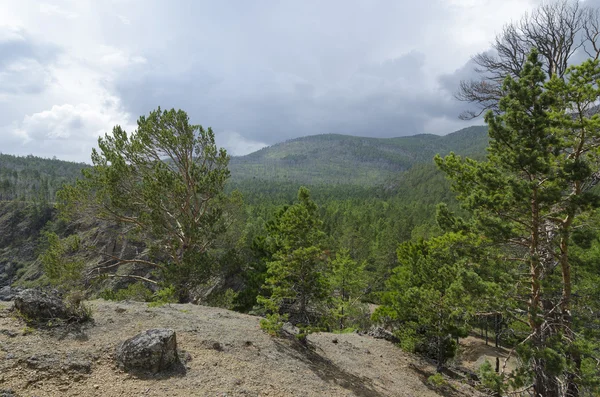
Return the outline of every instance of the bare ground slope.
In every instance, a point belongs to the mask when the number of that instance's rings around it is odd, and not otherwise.
[[[173,305],[150,309],[143,303],[126,302],[116,303],[99,300],[88,303],[93,307],[95,323],[80,330],[43,331],[30,329],[9,310],[10,304],[0,307],[0,391],[12,389],[17,396],[316,396],[479,396],[471,387],[451,382],[451,387],[439,392],[430,388],[425,380],[434,368],[385,341],[355,334],[340,335],[325,333],[310,334],[308,349],[296,341],[269,337],[259,329],[259,318],[217,308],[192,305]],[[113,352],[120,342],[148,328],[173,328],[177,333],[178,344],[187,359],[185,371],[155,376],[137,377],[121,371],[114,365]]]

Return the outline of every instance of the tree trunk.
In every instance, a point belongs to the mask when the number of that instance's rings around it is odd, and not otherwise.
[[[489,342],[488,335],[488,318],[486,315],[485,320],[485,341],[486,347],[488,344],[488,340]]]
[[[309,321],[307,313],[307,306],[306,297],[303,293],[300,297],[299,313],[299,317],[303,320],[301,321],[306,321],[305,325],[309,325]]]
[[[567,373],[566,382],[566,386],[567,388],[566,393],[566,397],[579,397],[579,388],[577,382],[578,374],[580,373],[581,365],[581,357],[579,352],[571,352],[569,355],[570,360],[575,370]]]
[[[495,342],[495,347],[498,348],[499,346],[499,341],[500,327],[499,314],[495,314],[494,318],[494,322]]]
[[[528,306],[528,319],[532,336],[531,341],[533,348],[539,352],[545,348],[548,337],[545,333],[554,331],[548,329],[544,330],[542,326],[544,323],[542,319],[544,312],[541,303],[541,274],[542,265],[540,262],[540,229],[541,225],[538,198],[536,189],[534,189],[531,199],[531,231],[529,251],[530,261],[530,283],[531,293]],[[539,397],[561,397],[560,392],[559,385],[556,378],[551,373],[551,369],[547,367],[545,359],[539,357],[534,353],[532,368],[535,374],[534,385],[534,396]]]
[[[438,336],[437,339],[437,361],[436,372],[441,373],[443,369],[443,340],[442,336]]]
[[[548,376],[549,369],[546,368],[545,360],[537,358],[535,358],[533,368],[535,372],[534,395],[536,397],[561,397],[560,388],[556,378],[552,376]]]
[[[571,269],[568,255],[569,251],[568,241],[570,235],[569,231],[572,221],[572,217],[568,215],[562,226],[562,233],[560,243],[560,261],[563,287],[561,303],[561,325],[567,340],[572,341],[575,337],[572,330],[571,301]],[[567,362],[571,364],[572,371],[566,373],[566,386],[567,392],[566,396],[571,397],[579,397],[579,389],[576,381],[579,376],[581,363],[581,358],[578,352],[571,351],[571,346],[567,355]]]

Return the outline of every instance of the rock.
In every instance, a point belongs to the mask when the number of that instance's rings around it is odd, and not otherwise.
[[[12,389],[0,389],[0,397],[18,397]]]
[[[377,339],[383,339],[389,341],[393,343],[399,343],[400,341],[392,332],[388,331],[381,327],[375,326],[373,326],[367,333],[367,335]]]
[[[68,320],[73,316],[63,302],[58,296],[34,289],[27,289],[20,292],[14,299],[14,306],[25,318],[29,322],[42,323],[57,319]]]
[[[174,331],[170,329],[152,329],[141,333],[125,341],[119,345],[116,351],[116,357],[118,365],[122,368],[129,371],[148,371],[156,373],[170,369],[179,363],[177,351],[176,335]]]
[[[9,301],[13,300],[16,295],[20,292],[23,291],[19,288],[13,288],[9,286],[5,286],[1,288],[0,289],[0,301]]]
[[[285,322],[287,323],[284,323],[281,329],[281,331],[290,335],[298,335],[300,332],[299,328],[295,326],[291,323],[289,322]]]
[[[5,329],[0,329],[0,334],[2,334],[11,338],[13,338],[17,336],[18,334],[17,332]]]
[[[224,351],[224,347],[220,342],[212,340],[204,340],[201,344],[210,349],[212,349],[220,352],[223,351]]]

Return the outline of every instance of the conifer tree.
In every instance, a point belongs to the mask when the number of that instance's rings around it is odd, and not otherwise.
[[[480,306],[478,300],[494,286],[483,281],[477,272],[477,265],[472,262],[474,248],[472,241],[474,236],[462,233],[447,233],[442,236],[419,242],[407,242],[400,245],[397,252],[399,264],[386,284],[386,292],[382,294],[382,304],[374,314],[374,319],[394,326],[403,347],[410,351],[419,351],[436,360],[438,372],[442,369],[446,361],[454,356],[456,349],[456,338],[466,335],[469,328],[469,320]]]
[[[462,205],[473,213],[476,230],[505,247],[505,260],[514,264],[516,274],[526,275],[525,279],[517,280],[518,285],[524,285],[520,298],[526,303],[524,319],[515,311],[513,319],[527,323],[530,332],[519,345],[520,358],[527,363],[517,381],[527,388],[529,384],[537,396],[578,396],[582,352],[573,326],[571,298],[572,284],[569,248],[574,221],[597,204],[597,196],[590,191],[597,181],[600,162],[598,143],[600,139],[600,119],[594,106],[600,95],[598,84],[600,69],[597,61],[586,61],[582,65],[568,69],[564,79],[555,76],[548,83],[536,50],[530,54],[518,79],[507,77],[503,89],[506,94],[499,103],[500,114],[488,113],[485,119],[489,126],[490,144],[486,161],[463,160],[454,154],[436,160],[441,169],[447,173]]]
[[[272,260],[267,263],[267,277],[264,288],[266,293],[258,298],[258,302],[264,306],[271,314],[271,319],[277,323],[280,319],[280,315],[288,317],[294,324],[313,325],[318,321],[318,316],[314,311],[314,304],[325,298],[328,293],[328,287],[326,273],[328,259],[323,249],[326,235],[321,229],[322,223],[319,217],[317,205],[311,200],[308,189],[301,187],[298,193],[298,202],[291,206],[283,208],[276,216],[275,221],[269,225],[269,238],[274,249]]]
[[[59,194],[61,212],[70,216],[94,216],[121,227],[125,238],[132,238],[144,241],[146,248],[143,257],[125,257],[115,253],[98,252],[107,260],[98,265],[89,273],[90,277],[98,276],[127,277],[150,283],[161,283],[175,287],[179,301],[185,302],[191,300],[190,291],[200,283],[207,280],[212,271],[212,262],[208,255],[218,236],[224,232],[229,221],[225,208],[228,200],[223,191],[229,175],[228,165],[229,157],[224,149],[216,148],[213,130],[190,124],[188,115],[182,110],[163,110],[159,108],[139,118],[136,130],[128,134],[120,125],[98,140],[99,149],[92,152],[93,167],[82,170],[84,177],[73,186],[67,186]],[[133,274],[116,274],[119,266],[131,264],[153,271],[157,277],[152,279]]]
[[[336,255],[331,264],[330,286],[333,292],[333,318],[337,321],[340,331],[349,326],[348,321],[356,314],[360,307],[360,298],[363,296],[367,283],[365,268],[365,263],[356,261],[351,258],[348,249],[342,249]]]

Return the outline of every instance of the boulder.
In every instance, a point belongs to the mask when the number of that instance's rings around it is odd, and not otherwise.
[[[300,329],[289,322],[285,322],[287,323],[284,323],[281,329],[282,332],[291,335],[297,335],[300,333]]]
[[[392,332],[388,331],[381,327],[377,326],[373,326],[367,333],[367,335],[377,339],[383,339],[393,343],[399,343],[400,341]]]
[[[157,373],[171,369],[176,365],[180,364],[177,352],[176,333],[170,329],[150,329],[139,334],[125,341],[118,346],[116,352],[116,359],[119,366],[128,371],[137,371]]]
[[[9,301],[13,300],[16,295],[20,292],[21,292],[21,289],[16,288],[12,288],[9,286],[5,286],[0,288],[0,301]]]
[[[14,306],[25,318],[29,322],[42,323],[58,319],[67,320],[71,318],[72,314],[65,305],[61,298],[56,295],[33,289],[27,289],[20,292],[14,299]]]

